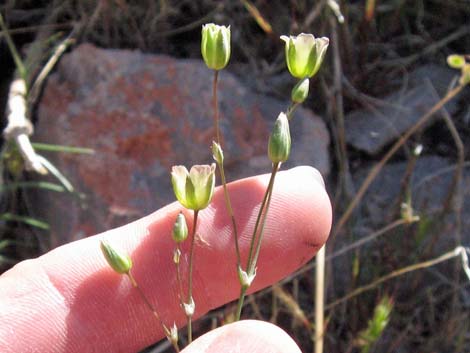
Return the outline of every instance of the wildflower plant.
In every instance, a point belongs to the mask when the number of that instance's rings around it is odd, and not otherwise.
[[[240,319],[245,297],[257,274],[257,265],[276,176],[282,164],[288,160],[291,148],[290,124],[296,108],[307,99],[309,93],[310,79],[319,71],[329,44],[328,37],[315,38],[312,34],[301,33],[297,36],[280,36],[285,43],[286,64],[291,75],[299,80],[291,91],[291,101],[285,112],[280,112],[274,123],[267,145],[267,155],[272,163],[270,178],[262,200],[251,236],[247,262],[243,265],[241,260],[238,229],[235,215],[233,211],[224,168],[224,153],[219,125],[219,114],[217,92],[219,72],[227,66],[231,53],[231,40],[230,27],[211,23],[202,26],[201,54],[207,67],[213,72],[212,89],[212,109],[214,124],[214,139],[212,143],[212,153],[215,163],[192,166],[189,171],[185,166],[174,166],[171,171],[171,180],[175,196],[183,208],[176,218],[170,235],[176,244],[172,255],[175,266],[177,283],[177,294],[182,309],[187,319],[187,331],[188,343],[192,342],[192,319],[197,307],[192,295],[192,283],[199,212],[203,212],[210,204],[214,193],[216,168],[220,177],[227,212],[231,221],[234,249],[236,256],[236,269],[240,284],[240,292],[235,317],[236,321]],[[131,273],[132,261],[129,256],[115,249],[103,239],[100,246],[103,254],[112,269],[119,274],[126,275],[161,325],[165,334],[177,352],[179,353],[178,330],[175,324],[170,328],[165,325],[155,308],[144,294]],[[180,265],[183,250],[181,244],[186,241],[190,241],[188,267],[187,273],[182,273]],[[192,214],[192,221],[189,228],[185,214]]]

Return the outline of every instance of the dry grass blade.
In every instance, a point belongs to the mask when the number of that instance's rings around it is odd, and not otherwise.
[[[467,252],[470,251],[461,246],[460,246],[434,259],[404,267],[381,277],[369,284],[358,288],[352,291],[343,297],[336,300],[326,305],[325,309],[329,310],[338,305],[354,297],[372,289],[385,282],[396,277],[418,270],[430,267],[459,256],[461,257],[461,266],[470,282],[470,269],[468,263],[468,257]]]
[[[353,200],[339,220],[334,229],[331,236],[334,239],[339,233],[349,219],[353,211],[362,199],[365,193],[373,181],[380,172],[384,166],[397,151],[403,146],[405,142],[429,120],[434,114],[442,109],[445,105],[447,103],[460,93],[465,86],[459,85],[449,92],[425,114],[419,119],[417,123],[406,132],[389,150],[386,154],[372,169],[367,176]]]
[[[279,285],[277,284],[272,287],[272,290],[277,299],[289,310],[290,314],[304,326],[310,330],[312,326],[307,316],[302,309],[297,301]]]

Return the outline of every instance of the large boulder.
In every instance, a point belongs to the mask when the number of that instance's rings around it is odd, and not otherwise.
[[[38,199],[41,216],[51,224],[53,246],[112,228],[149,213],[174,200],[169,174],[172,165],[181,164],[188,166],[212,162],[210,147],[214,134],[211,98],[212,72],[199,60],[182,60],[160,55],[149,55],[137,51],[101,49],[84,43],[62,59],[56,71],[49,79],[39,106],[35,141],[92,148],[95,155],[56,153],[47,156],[71,181],[74,186],[86,196],[85,208],[70,195],[43,193]],[[285,109],[288,103],[257,94],[242,85],[236,77],[227,72],[221,72],[219,84],[219,96],[222,134],[229,180],[270,171],[270,163],[266,156],[268,135],[279,112]],[[301,108],[297,110],[292,124],[293,146],[291,161],[285,167],[302,164],[316,166],[325,176],[329,170],[328,144],[329,136],[323,121],[309,111]]]

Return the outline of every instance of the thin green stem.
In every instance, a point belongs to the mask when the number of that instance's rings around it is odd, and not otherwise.
[[[271,176],[260,207],[252,236],[246,269],[249,276],[253,275],[256,268],[256,264],[259,256],[266,218],[269,207],[276,174],[280,167],[280,163],[275,163],[273,166]],[[240,320],[241,312],[248,287],[249,286],[242,286],[240,292],[239,300],[237,306],[237,310],[235,319],[236,321]],[[258,227],[261,230],[258,232]],[[256,244],[256,251],[255,248],[255,242]]]
[[[146,305],[165,330],[166,326],[163,323],[157,311],[147,298],[131,273],[132,272],[128,272],[127,275],[130,281],[134,288],[135,288]]]
[[[240,319],[243,306],[244,302],[244,298],[245,298],[248,287],[246,286],[242,286],[240,291],[239,300],[237,305],[237,309],[235,319],[235,321],[239,321]]]
[[[272,197],[275,178],[280,166],[280,163],[275,163],[273,166],[270,181],[268,187],[269,192],[266,203],[265,210],[262,217],[260,230],[257,241],[256,249],[251,266],[252,266],[248,273],[250,274],[254,273],[258,259],[261,247],[263,235],[264,235],[264,229],[271,201],[271,197]]]
[[[293,114],[297,108],[300,104],[301,103],[297,103],[291,102],[291,103],[287,109],[286,114],[287,117],[289,121],[293,118]]]
[[[275,176],[280,164],[274,164],[268,186],[265,192],[257,218],[254,229],[251,241],[250,246],[247,264],[246,269],[247,267],[248,271],[252,266],[253,258],[253,252],[255,247],[256,239],[258,233],[258,229],[262,219],[262,215],[265,213],[264,211],[266,207],[268,199],[270,195],[274,181]],[[250,270],[247,274],[253,274]]]
[[[188,288],[187,305],[194,303],[192,296],[192,278],[194,263],[194,249],[196,234],[198,215],[199,211],[194,209],[193,224],[192,235],[190,251],[188,282]],[[188,343],[192,343],[192,315],[187,315],[188,325]]]
[[[218,163],[221,180],[223,186],[225,203],[226,203],[227,210],[231,219],[232,226],[233,230],[235,246],[237,259],[237,266],[240,266],[241,262],[239,246],[238,237],[238,232],[236,223],[232,206],[227,186],[224,169],[223,162],[222,163]]]
[[[231,219],[232,226],[234,235],[235,246],[237,259],[237,266],[240,266],[241,261],[240,258],[240,253],[238,241],[238,232],[233,210],[230,197],[227,186],[223,162],[222,160],[221,163],[218,163],[219,171],[222,185],[223,185],[225,203],[227,208],[228,213]],[[214,70],[213,89],[213,105],[214,117],[216,132],[216,140],[217,144],[221,147],[219,119],[219,114],[217,92],[218,74],[218,70]]]
[[[126,274],[129,279],[132,285],[137,291],[141,298],[148,308],[150,310],[161,326],[163,331],[167,337],[172,343],[175,350],[178,353],[180,352],[180,350],[177,342],[172,342],[170,339],[169,335],[170,331],[161,319],[161,318],[156,309],[150,302],[146,296],[130,271]]]
[[[180,259],[177,260],[179,261],[175,263],[176,269],[177,280],[178,288],[178,295],[180,302],[181,306],[183,303],[183,298],[184,294],[182,281],[181,274],[180,263]],[[176,252],[177,250],[179,252],[178,256],[180,257],[181,256],[181,252],[180,247],[178,242],[176,245]]]
[[[2,14],[0,12],[0,27],[3,33],[12,56],[15,62],[15,64],[19,72],[21,78],[26,81],[26,70],[23,61],[22,61],[20,56],[12,39],[4,21]]]
[[[213,85],[213,99],[214,119],[216,131],[216,140],[219,145],[220,145],[220,136],[219,117],[218,104],[217,91],[218,75],[219,71],[218,70],[214,70]]]

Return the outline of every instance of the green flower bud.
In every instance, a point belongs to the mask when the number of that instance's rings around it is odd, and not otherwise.
[[[120,274],[125,274],[129,273],[129,272],[132,267],[132,261],[130,257],[126,254],[114,248],[105,240],[101,240],[100,245],[101,250],[106,260],[112,269],[116,272]]]
[[[215,163],[208,165],[196,165],[191,168],[189,173],[185,166],[173,166],[171,174],[171,178],[174,192],[177,199],[185,208],[195,210],[202,210],[208,206],[212,198],[215,185]]]
[[[295,103],[303,103],[307,97],[309,92],[309,80],[308,78],[304,78],[297,83],[292,90],[291,95],[291,100]]]
[[[325,37],[320,38],[316,38],[311,34],[302,33],[297,36],[284,36],[279,37],[285,42],[285,52],[287,65],[290,72],[293,76],[300,79],[313,77],[318,72],[323,60],[329,44],[329,39]]]
[[[462,69],[466,62],[465,57],[461,55],[453,54],[454,55],[449,55],[447,58],[447,62],[450,67],[456,69]]]
[[[285,113],[281,112],[278,117],[276,121],[271,135],[269,139],[268,146],[268,155],[270,159],[273,163],[285,162],[288,158],[290,153],[291,145],[291,139],[288,119]]]
[[[187,238],[188,234],[188,229],[187,225],[186,220],[182,212],[180,212],[177,217],[173,227],[172,233],[172,237],[175,242],[180,243],[184,241]]]
[[[212,144],[212,152],[214,160],[220,165],[222,165],[224,160],[224,158],[223,151],[221,147],[217,142],[213,141]]]
[[[220,26],[212,23],[203,25],[202,29],[201,52],[204,60],[206,64],[210,69],[219,70],[223,69],[227,64],[230,58],[230,50],[231,52],[230,43],[230,26]]]

